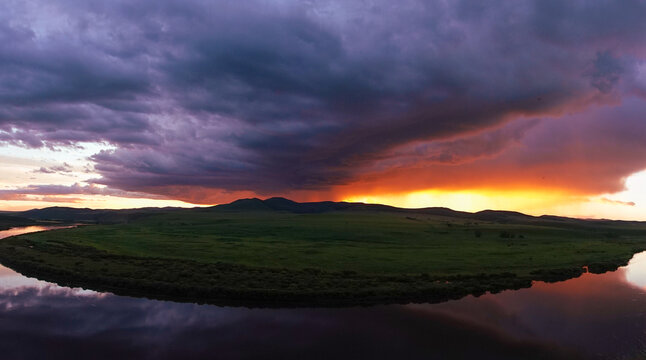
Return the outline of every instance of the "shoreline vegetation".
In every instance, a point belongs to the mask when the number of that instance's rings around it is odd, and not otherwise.
[[[0,214],[0,231],[8,230],[14,227],[22,227],[27,226],[38,225],[38,222],[28,218],[23,217],[15,216]]]
[[[533,217],[514,212],[486,211],[475,213],[458,212],[443,208],[402,209],[379,205],[328,202],[316,203],[296,203],[280,197],[266,200],[246,199],[210,208],[188,209],[144,209],[125,212],[93,213],[90,220],[72,216],[64,221],[89,222],[95,225],[25,234],[0,240],[0,263],[25,275],[67,286],[112,292],[119,295],[230,306],[265,307],[316,307],[438,302],[491,292],[529,287],[533,281],[560,281],[580,276],[585,265],[592,273],[602,273],[626,264],[635,253],[646,250],[646,224],[639,222],[573,219],[549,216]],[[42,214],[32,212],[32,221],[57,220]],[[66,211],[56,208],[58,216]]]

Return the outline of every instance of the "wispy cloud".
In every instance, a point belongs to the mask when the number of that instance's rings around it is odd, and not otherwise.
[[[32,171],[33,172],[35,173],[50,174],[58,173],[63,174],[69,173],[73,171],[72,166],[67,163],[63,163],[62,165],[59,165],[47,167],[41,167]]]
[[[602,199],[600,200],[606,203],[617,205],[630,206],[636,206],[636,203],[631,201],[626,202],[626,201],[615,200],[603,197]]]
[[[132,198],[150,198],[165,199],[165,196],[153,195],[137,192],[133,192],[99,186],[94,184],[86,185],[76,183],[72,185],[31,185],[9,189],[0,190],[0,200],[11,200],[57,202],[78,202],[80,198],[67,197],[67,195],[93,195],[114,196]]]

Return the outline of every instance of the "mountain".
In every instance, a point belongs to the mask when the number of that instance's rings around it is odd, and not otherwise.
[[[73,221],[97,221],[98,218],[104,217],[116,211],[114,210],[95,210],[87,208],[54,207],[50,207],[46,208],[29,210],[19,213],[20,216],[36,220],[44,220],[68,222]]]
[[[486,221],[500,221],[525,218],[526,219],[534,217],[516,212],[487,210],[476,213],[472,213],[457,211],[442,207],[434,207],[413,209],[392,207],[387,205],[344,202],[323,201],[321,202],[305,202],[301,203],[280,197],[273,197],[265,200],[255,198],[237,200],[231,203],[214,206],[210,209],[218,211],[282,211],[296,213],[319,213],[337,211],[373,211],[396,212],[416,214],[476,219]]]
[[[65,223],[92,223],[107,224],[126,223],[136,219],[162,213],[221,212],[287,212],[297,214],[311,214],[333,212],[378,212],[399,213],[412,219],[430,216],[444,218],[448,221],[455,220],[477,222],[491,222],[503,224],[547,224],[558,227],[587,226],[591,224],[601,224],[610,225],[620,223],[615,221],[603,220],[586,220],[555,216],[544,215],[539,217],[527,215],[519,212],[509,211],[486,210],[474,213],[458,211],[442,207],[434,207],[413,209],[401,208],[386,205],[345,202],[324,201],[320,202],[297,202],[281,197],[274,197],[263,200],[256,198],[240,199],[227,204],[223,204],[207,208],[146,208],[117,210],[61,207],[51,207],[20,212],[0,213],[0,216],[11,217],[6,223],[30,222],[39,221],[53,221]],[[2,223],[0,218],[0,227]]]
[[[510,211],[485,210],[472,214],[472,218],[484,221],[507,222],[521,221],[524,220],[537,219],[535,217],[518,212]]]
[[[280,211],[296,213],[320,213],[333,211],[350,210],[357,210],[361,209],[368,210],[391,210],[396,208],[384,205],[378,205],[358,203],[338,202],[327,201],[319,202],[305,202],[301,203],[280,197],[274,197],[264,200],[256,198],[246,199],[240,199],[228,204],[218,205],[210,209],[217,211]]]

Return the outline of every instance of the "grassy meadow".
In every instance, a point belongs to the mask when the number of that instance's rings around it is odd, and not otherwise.
[[[529,286],[532,280],[561,280],[579,275],[584,265],[597,272],[613,269],[629,260],[635,252],[646,250],[646,225],[640,223],[578,220],[557,218],[537,218],[505,213],[472,214],[430,211],[407,211],[391,208],[367,208],[305,213],[269,209],[216,208],[177,210],[141,216],[125,223],[107,225],[101,224],[22,235],[0,241],[0,262],[28,274],[72,285],[135,295],[222,304],[272,306],[299,305],[337,305],[419,301],[440,301],[470,294]]]

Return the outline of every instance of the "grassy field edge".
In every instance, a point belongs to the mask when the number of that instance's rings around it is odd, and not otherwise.
[[[107,254],[87,249],[83,250],[94,252],[83,256],[67,254],[69,261],[74,261],[75,266],[63,266],[43,261],[44,256],[34,253],[27,256],[16,248],[16,240],[21,241],[20,237],[16,237],[10,246],[3,242],[0,258],[2,264],[26,276],[70,287],[77,287],[120,295],[181,302],[203,303],[224,306],[265,307],[320,307],[361,306],[383,304],[434,303],[492,292],[530,287],[533,281],[556,282],[578,277],[584,272],[578,264],[571,267],[556,269],[536,269],[528,276],[518,276],[512,273],[461,275],[434,277],[425,274],[413,275],[376,275],[360,274],[352,271],[328,272],[315,269],[294,270],[265,268],[223,263],[207,264],[185,260],[158,258],[145,258]],[[632,256],[631,252],[624,257],[588,265],[590,272],[599,273],[613,270],[626,264]],[[113,270],[99,265],[91,270],[81,265],[85,261],[95,261],[99,258],[112,266]],[[217,281],[204,282],[207,277]],[[23,245],[28,248],[30,243],[26,240]]]

